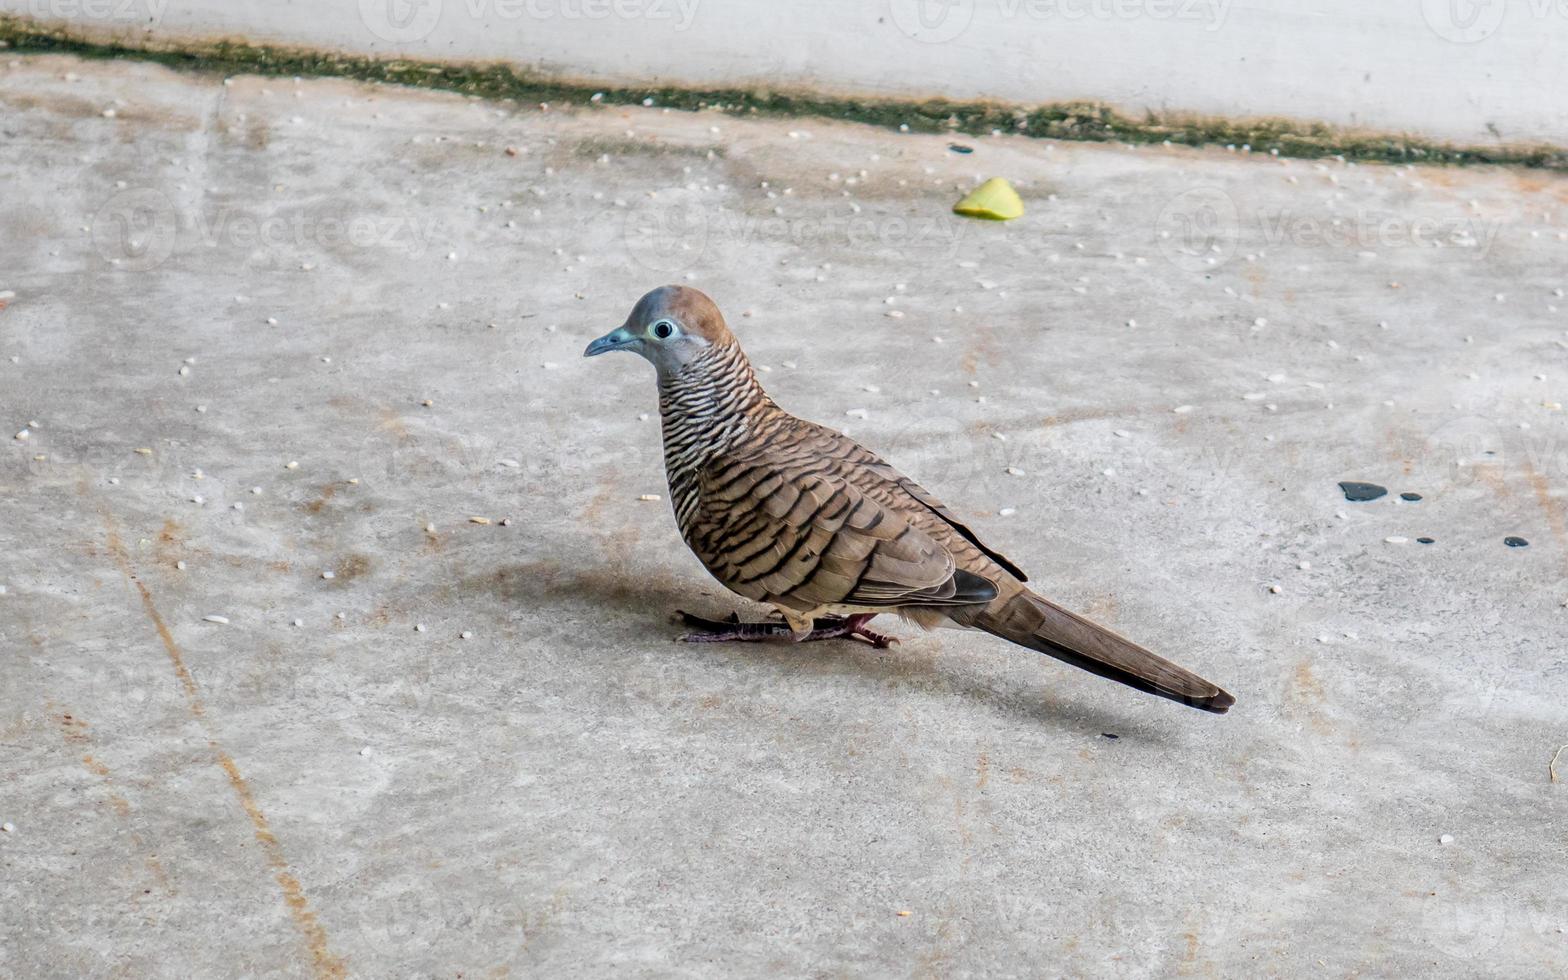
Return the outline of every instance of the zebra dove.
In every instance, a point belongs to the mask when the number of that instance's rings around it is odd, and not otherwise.
[[[1209,681],[1030,591],[1020,568],[984,543],[951,509],[891,465],[839,432],[792,416],[770,400],[715,304],[701,291],[668,285],[643,296],[622,326],[587,345],[585,358],[615,350],[631,350],[651,362],[657,370],[666,469],[675,516],[685,541],[714,577],[736,594],[774,606],[781,623],[722,623],[685,617],[699,631],[682,638],[689,641],[860,638],[884,648],[891,640],[865,626],[873,616],[892,611],[926,628],[947,625],[976,628],[1131,687],[1214,713],[1225,713],[1234,697]]]

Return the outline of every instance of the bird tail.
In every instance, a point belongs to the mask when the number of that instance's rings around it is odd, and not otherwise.
[[[1211,682],[1078,615],[1024,589],[1001,604],[993,603],[968,624],[987,632],[1136,689],[1216,714],[1224,714],[1234,702],[1234,697]]]

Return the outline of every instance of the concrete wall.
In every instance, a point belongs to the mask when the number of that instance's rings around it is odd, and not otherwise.
[[[238,35],[257,40],[429,59],[498,59],[606,83],[801,87],[830,92],[908,97],[990,98],[1025,103],[1094,98],[1131,110],[1185,110],[1231,117],[1280,115],[1476,143],[1503,141],[1568,143],[1568,0],[1082,0],[0,0],[0,10],[126,35],[149,29],[158,37]]]

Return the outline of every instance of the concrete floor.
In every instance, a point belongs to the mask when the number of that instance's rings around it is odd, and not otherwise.
[[[984,139],[962,156],[944,140],[809,120],[507,106],[329,81],[178,76],[145,64],[0,59],[0,289],[15,292],[0,317],[0,823],[0,976],[425,976],[1559,976],[1568,970],[1568,751],[1554,785],[1547,764],[1568,738],[1568,426],[1568,178],[1530,171],[1395,169],[1180,150]],[[1135,693],[978,634],[912,632],[889,654],[842,642],[802,648],[674,645],[670,611],[736,609],[679,542],[663,487],[651,372],[635,358],[578,359],[647,287],[688,280],[715,295],[785,407],[850,430],[950,502],[1048,593],[1225,684],[1239,704],[1221,719]],[[1031,210],[1006,226],[952,218],[959,187],[994,173],[1016,180]],[[1339,480],[1385,484],[1381,500],[1347,503]]]

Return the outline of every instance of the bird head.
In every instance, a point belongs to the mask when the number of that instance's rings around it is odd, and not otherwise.
[[[671,284],[645,294],[636,304],[624,324],[590,343],[584,351],[585,358],[615,350],[633,351],[653,364],[661,378],[677,375],[689,363],[710,347],[734,344],[735,340],[716,305],[704,293],[692,288]]]

